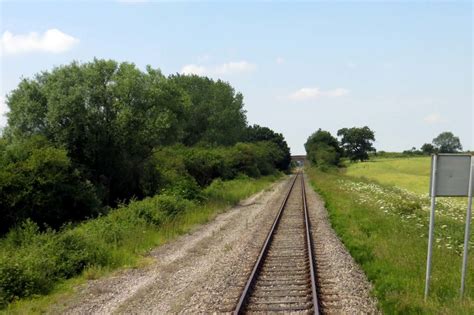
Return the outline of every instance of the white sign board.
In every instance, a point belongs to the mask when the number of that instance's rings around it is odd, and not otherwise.
[[[450,196],[455,197],[468,196],[469,177],[471,162],[471,155],[465,154],[437,154],[436,172],[431,169],[431,176],[436,173],[435,189],[435,196],[444,197]],[[433,181],[431,177],[430,184],[430,197],[432,192],[432,185]],[[432,168],[436,164],[432,162]]]
[[[430,185],[431,207],[430,213],[428,246],[427,261],[425,284],[425,300],[427,299],[429,290],[434,232],[435,210],[436,197],[441,196],[450,197],[448,196],[468,196],[468,203],[466,215],[463,260],[461,274],[461,288],[460,290],[461,298],[464,294],[465,282],[467,270],[467,264],[470,230],[472,203],[472,198],[474,191],[474,156],[466,154],[437,154],[432,156],[431,176]]]

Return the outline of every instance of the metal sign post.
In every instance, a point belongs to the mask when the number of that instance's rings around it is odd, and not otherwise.
[[[465,237],[464,238],[464,247],[462,267],[461,285],[460,294],[462,299],[464,294],[467,263],[468,251],[469,244],[470,228],[471,217],[472,199],[473,188],[474,166],[474,157],[471,156],[470,172],[469,176],[468,199],[468,203],[466,215]]]
[[[467,261],[470,231],[472,200],[474,185],[474,156],[467,154],[436,154],[432,156],[432,163],[430,187],[431,204],[429,228],[429,233],[425,285],[424,298],[427,299],[429,293],[431,268],[432,262],[432,253],[434,233],[435,212],[436,196],[451,197],[468,197],[468,204],[466,217],[463,260],[462,265],[461,288],[460,293],[462,298],[464,293],[466,272],[467,272]]]
[[[433,240],[434,229],[435,211],[435,205],[436,195],[435,191],[436,185],[437,158],[437,155],[433,155],[432,158],[431,184],[431,206],[430,215],[429,230],[429,234],[427,256],[427,262],[425,282],[425,286],[424,299],[426,300],[428,296],[429,290],[431,267],[432,254]]]

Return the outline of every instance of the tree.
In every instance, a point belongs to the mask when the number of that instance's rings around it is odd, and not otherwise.
[[[462,146],[458,137],[454,136],[452,132],[443,132],[435,138],[433,139],[433,143],[440,153],[454,153],[462,150]]]
[[[319,129],[308,138],[305,144],[305,149],[307,153],[307,157],[310,161],[316,165],[337,165],[339,164],[342,153],[338,140],[330,134],[330,132]]]
[[[245,112],[243,108],[243,97],[241,93],[236,93],[234,89],[227,83],[220,80],[215,81],[209,78],[195,75],[183,75],[177,74],[169,77],[170,81],[184,91],[188,96],[190,103],[186,109],[185,121],[183,121],[184,132],[182,142],[186,145],[194,145],[200,143],[214,145],[232,145],[241,140],[244,135],[247,124]]]
[[[429,155],[437,152],[437,150],[434,146],[434,145],[430,143],[426,143],[421,146],[421,151],[425,154]]]
[[[288,170],[291,160],[291,155],[290,150],[282,134],[274,132],[274,131],[266,127],[262,127],[256,124],[247,128],[244,141],[249,142],[271,141],[277,145],[284,154],[283,154],[282,158],[277,161],[277,168],[281,170]]]
[[[372,152],[376,150],[375,149],[372,142],[376,140],[375,139],[374,133],[369,127],[365,126],[361,128],[354,127],[350,128],[343,128],[337,131],[337,135],[341,137],[341,144],[344,149],[344,153],[352,161],[360,160],[361,161],[368,160],[368,152]]]
[[[2,219],[0,223],[0,234],[5,233],[12,225],[17,224],[28,218],[41,225],[47,225],[58,229],[66,221],[75,221],[96,215],[98,211],[99,201],[93,186],[83,175],[80,171],[74,168],[64,149],[55,148],[43,136],[35,136],[23,141],[8,145],[0,146],[0,215]]]
[[[82,64],[74,62],[37,75],[33,80],[24,79],[8,97],[7,103],[10,108],[6,136],[13,141],[35,135],[43,135],[56,146],[65,148],[75,167],[82,170],[98,188],[105,203],[113,205],[118,200],[128,199],[133,196],[142,197],[139,183],[144,164],[155,146],[172,144],[180,140],[183,134],[182,121],[189,101],[181,89],[164,77],[160,71],[148,67],[145,73],[129,63],[119,63],[109,60],[96,60]]]

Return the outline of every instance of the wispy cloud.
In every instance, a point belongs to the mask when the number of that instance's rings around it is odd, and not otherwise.
[[[343,88],[339,88],[328,90],[322,90],[317,87],[305,87],[300,89],[289,95],[289,99],[297,101],[313,100],[322,97],[327,97],[334,98],[344,96],[348,94],[349,90]]]
[[[64,33],[57,29],[50,29],[42,34],[36,32],[32,32],[27,34],[19,34],[15,35],[8,31],[5,31],[0,39],[0,53],[2,54],[9,55],[34,52],[61,53],[70,50],[74,46],[79,43],[79,39]]]
[[[275,61],[277,64],[283,64],[285,61],[286,60],[282,57],[277,57]]]
[[[181,72],[182,74],[211,75],[228,75],[253,72],[256,68],[256,65],[245,61],[230,61],[232,62],[224,63],[219,65],[211,66],[206,66],[194,64],[189,64],[182,67]]]
[[[424,122],[425,122],[429,124],[434,124],[441,123],[445,121],[441,116],[439,113],[432,113],[423,118]]]

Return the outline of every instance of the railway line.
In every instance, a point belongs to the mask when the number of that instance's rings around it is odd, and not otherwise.
[[[274,222],[268,234],[235,309],[233,314],[254,313],[278,313],[319,314],[319,309],[312,241],[310,230],[310,225],[307,207],[304,178],[302,173],[298,173],[294,178],[284,198]]]

